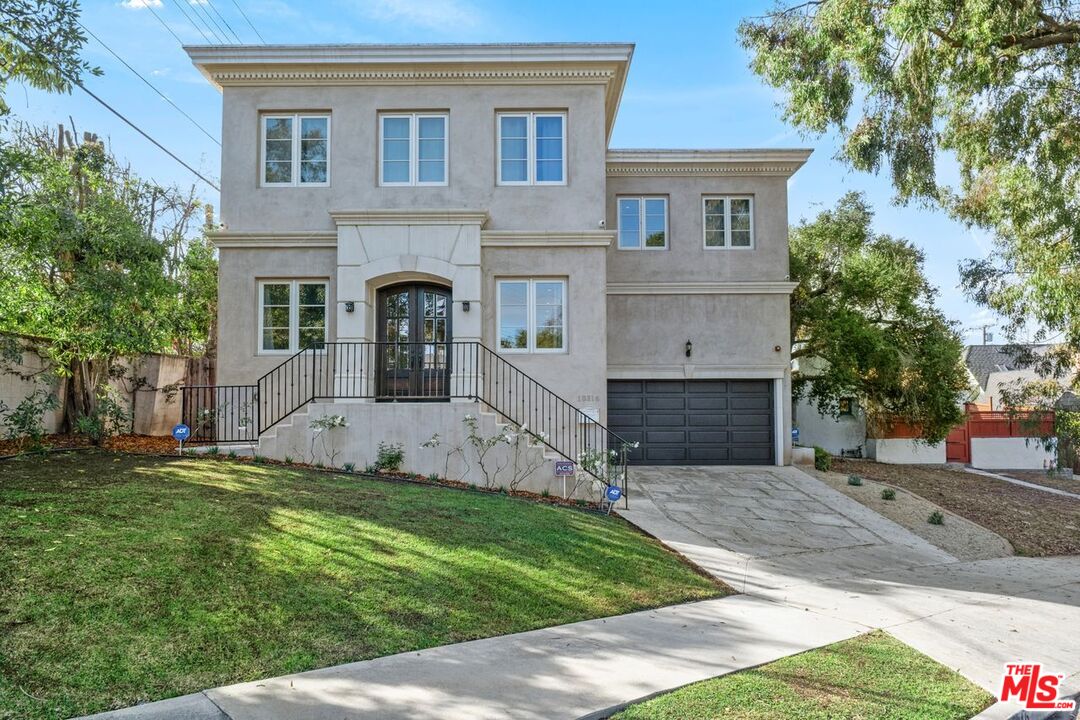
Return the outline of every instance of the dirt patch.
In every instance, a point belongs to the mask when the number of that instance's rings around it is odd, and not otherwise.
[[[863,486],[852,486],[848,484],[848,476],[833,472],[812,471],[814,475],[828,485],[903,527],[962,561],[970,561],[1009,556],[1013,554],[1013,548],[1005,538],[926,499],[897,487],[870,479],[857,472],[863,479]],[[942,512],[946,517],[943,525],[932,525],[926,520],[933,511]],[[895,493],[895,500],[884,500],[881,492],[886,489],[892,489]]]
[[[846,476],[852,474],[905,489],[951,512],[999,534],[1011,543],[1017,554],[1034,557],[1080,554],[1080,501],[984,476],[936,466],[878,464],[870,460],[834,460],[833,470]]]
[[[1073,493],[1080,494],[1080,476],[1068,477],[1059,474],[1041,470],[999,470],[994,473],[1036,484]]]
[[[104,449],[137,454],[168,454],[177,452],[178,443],[170,436],[119,435],[106,439]],[[44,447],[49,450],[58,450],[91,447],[88,437],[77,435],[54,434],[44,438]],[[0,457],[15,455],[27,451],[24,440],[0,440]]]

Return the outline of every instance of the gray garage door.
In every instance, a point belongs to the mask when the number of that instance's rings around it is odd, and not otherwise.
[[[629,458],[636,464],[661,465],[686,464],[774,464],[774,421],[773,382],[769,380],[707,380],[685,381],[647,380],[620,380],[608,382],[608,417],[610,429],[628,441],[641,443]]]

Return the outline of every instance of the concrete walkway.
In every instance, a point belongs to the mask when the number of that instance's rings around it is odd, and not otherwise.
[[[989,477],[1020,486],[1074,499],[1080,500],[1080,494],[1071,492],[1048,486],[1030,482],[1004,475],[974,468],[966,467],[963,469],[970,473]]]
[[[837,641],[880,627],[994,692],[1005,661],[1040,660],[1051,670],[1068,674],[1066,687],[1080,690],[1080,646],[1071,636],[1080,623],[1080,558],[1029,559],[1010,558],[964,563],[795,468],[637,468],[632,474],[632,509],[620,514],[745,594],[432,649],[222,688],[94,717],[118,720],[233,720],[287,718],[601,718],[619,706],[687,684]],[[1008,718],[1016,707],[994,707],[984,718]]]

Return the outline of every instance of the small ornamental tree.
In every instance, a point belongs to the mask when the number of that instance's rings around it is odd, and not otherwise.
[[[898,420],[919,428],[923,441],[940,442],[963,417],[961,402],[970,394],[969,379],[962,361],[962,344],[955,330],[934,305],[935,292],[923,274],[923,254],[909,242],[872,231],[873,214],[863,196],[850,192],[832,209],[792,229],[790,236],[790,273],[797,286],[791,297],[791,356],[801,367],[793,375],[794,392],[808,397],[824,414],[838,415],[840,398],[857,396],[872,425],[887,425]]]

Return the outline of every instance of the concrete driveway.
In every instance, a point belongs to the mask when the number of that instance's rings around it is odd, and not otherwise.
[[[1070,629],[1080,628],[1080,557],[1042,558],[1003,558],[963,563],[895,524],[793,467],[636,467],[630,473],[630,508],[620,514],[740,591],[825,616],[883,629],[995,693],[998,689],[1004,663],[1020,660],[1042,661],[1049,671],[1064,673],[1069,691],[1080,691],[1080,646]],[[992,710],[988,716],[1008,717],[1009,707]]]

